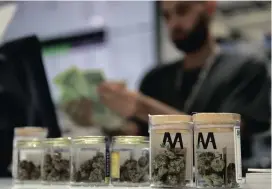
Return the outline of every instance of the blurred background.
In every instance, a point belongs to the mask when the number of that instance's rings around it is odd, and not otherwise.
[[[244,51],[252,51],[252,48],[262,48],[269,49],[271,44],[269,40],[271,36],[271,1],[217,1],[217,8],[216,13],[213,20],[211,30],[213,34],[216,38],[218,43],[222,46],[232,48],[237,45],[245,45]],[[160,58],[163,60],[173,60],[180,56],[180,53],[173,48],[167,36],[167,32],[166,28],[162,19],[160,21],[160,47],[162,54]]]
[[[103,70],[105,79],[114,80],[120,80],[124,81],[129,89],[138,89],[140,81],[146,72],[156,65],[175,60],[183,55],[175,49],[169,40],[166,27],[160,12],[158,2],[144,1],[127,2],[123,1],[61,2],[56,1],[42,2],[13,2],[1,1],[0,7],[2,12],[1,17],[1,41],[2,43],[34,34],[37,35],[42,44],[42,56],[51,95],[55,104],[57,104],[61,95],[57,85],[53,80],[57,75],[68,70],[74,66],[81,70],[86,69],[90,70],[97,69]],[[238,46],[243,46],[243,50],[249,52],[258,52],[262,55],[270,58],[271,48],[271,1],[245,1],[241,2],[229,1],[219,1],[217,4],[217,10],[212,23],[212,32],[219,44],[225,48],[235,48]],[[57,111],[59,120],[61,126],[74,124],[61,111]],[[70,134],[71,127],[61,128]],[[85,128],[82,132],[86,132]]]
[[[109,80],[123,81],[129,89],[137,90],[141,80],[147,71],[157,65],[176,60],[184,55],[174,48],[168,37],[167,29],[163,20],[158,2],[154,1],[91,1],[63,2],[59,1],[17,2],[0,1],[0,45],[7,44],[14,40],[33,35],[37,36],[41,44],[41,59],[30,60],[34,63],[44,65],[39,67],[32,65],[35,73],[32,80],[40,80],[32,85],[46,86],[40,90],[38,97],[33,97],[34,101],[30,100],[30,103],[37,103],[44,107],[45,112],[56,111],[57,123],[60,127],[60,131],[64,136],[93,135],[100,135],[109,132],[118,132],[123,121],[119,116],[94,100],[88,100],[98,98],[94,89],[100,81]],[[218,1],[216,13],[212,22],[212,32],[221,48],[239,48],[249,53],[255,53],[259,56],[263,56],[271,60],[271,5],[271,1]],[[76,84],[79,94],[74,93],[64,86],[68,83]],[[15,57],[19,56],[10,46],[5,50]],[[86,85],[91,86],[87,89],[92,96],[85,95]],[[81,109],[88,114],[75,115]],[[22,45],[15,48],[23,50],[26,46]],[[30,50],[26,54],[30,57],[34,56]],[[267,66],[270,72],[271,61],[268,61]],[[33,110],[29,119],[33,120],[34,115]],[[256,150],[264,145],[255,145]],[[28,125],[32,123],[38,125],[35,121],[29,121]],[[88,82],[88,74],[93,76]],[[54,125],[54,120],[46,125]],[[261,134],[261,138],[265,137],[270,135]],[[52,119],[51,113],[46,119]],[[90,114],[94,115],[92,119],[88,118]],[[48,100],[48,104],[41,104]],[[38,78],[44,74],[43,79]],[[52,99],[53,105],[49,106]],[[39,83],[42,79],[46,81]]]

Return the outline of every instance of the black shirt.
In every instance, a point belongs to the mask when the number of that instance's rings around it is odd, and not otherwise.
[[[187,99],[198,77],[200,70],[182,70],[182,61],[179,61],[164,65],[151,70],[144,78],[140,86],[140,91],[144,94],[169,105],[185,113],[190,114],[193,112],[229,112],[241,114],[243,127],[242,135],[243,139],[242,144],[243,156],[249,157],[251,154],[249,148],[252,134],[269,129],[271,121],[270,120],[271,107],[270,100],[270,79],[266,67],[267,61],[254,56],[237,51],[221,51],[211,69],[204,83],[202,84],[197,96],[189,110],[184,111],[184,103]],[[148,124],[136,119],[141,135],[148,135]],[[177,86],[177,74],[179,70],[184,73],[181,86]]]
[[[185,70],[182,74],[182,78],[179,78],[179,72],[181,68],[181,61],[174,62],[175,63],[157,68],[154,69],[145,76],[140,87],[140,91],[144,94],[169,105],[181,111],[184,111],[185,102],[190,94],[193,86],[197,80],[201,69]],[[182,81],[181,83],[176,79],[181,79]]]

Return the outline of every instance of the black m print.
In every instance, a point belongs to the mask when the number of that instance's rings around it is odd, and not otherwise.
[[[164,134],[163,143],[164,146],[167,146],[167,142],[168,143],[171,149],[176,147],[177,142],[178,143],[180,144],[180,148],[183,149],[183,142],[181,133],[176,133],[174,140],[173,142],[171,136],[169,132],[165,132]]]
[[[203,147],[203,149],[207,149],[209,145],[209,143],[212,143],[213,147],[213,149],[217,149],[215,140],[213,132],[208,132],[207,137],[205,142],[203,135],[203,134],[201,131],[198,135],[198,145],[199,147],[201,143]]]

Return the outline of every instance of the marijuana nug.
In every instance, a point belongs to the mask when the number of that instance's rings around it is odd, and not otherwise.
[[[239,185],[236,181],[236,180],[235,164],[234,163],[229,163],[227,167],[227,183],[228,187],[233,188],[239,187]]]
[[[72,180],[75,182],[91,182],[96,183],[101,182],[105,182],[105,158],[103,153],[99,152],[97,152],[97,154],[92,158],[88,160],[87,160],[81,164],[79,169],[74,172],[73,175]]]
[[[202,178],[205,182],[204,186],[211,187],[220,187],[224,185],[224,174],[225,166],[226,164],[224,159],[222,159],[222,155],[218,153],[208,152],[202,152],[197,155],[197,166],[198,176],[200,180]]]
[[[173,149],[167,148],[164,152],[155,156],[152,162],[152,179],[156,184],[160,185],[179,186],[185,182],[185,174],[186,166],[185,155],[184,153],[180,153],[177,149]]]
[[[44,159],[44,163],[42,171],[43,171],[42,178],[43,176],[43,180],[48,181],[68,181],[70,176],[69,175],[69,170],[70,164],[69,160],[62,158],[62,157],[61,153],[57,152],[52,155],[48,154],[45,155]]]
[[[138,160],[130,159],[126,160],[122,166],[120,168],[120,182],[126,182],[139,183],[146,182],[148,181],[149,167],[149,154],[143,154]]]
[[[18,179],[21,180],[38,180],[40,177],[40,165],[37,165],[37,166],[31,161],[21,160],[23,161],[19,161],[18,166]]]

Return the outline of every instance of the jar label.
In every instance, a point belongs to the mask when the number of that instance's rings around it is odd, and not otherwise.
[[[105,183],[108,184],[109,184],[110,180],[110,166],[109,168],[110,164],[110,143],[107,137],[106,142],[105,157],[105,162],[106,160],[105,165],[105,174],[106,172],[105,177]]]
[[[119,179],[120,177],[120,156],[119,152],[112,152],[111,155],[111,177],[114,178],[115,178]]]
[[[240,131],[240,127],[234,127],[234,136],[235,152],[235,162],[237,166],[235,166],[236,176],[236,181],[239,183],[241,183],[243,179],[242,178],[242,168],[241,151],[241,140]]]

